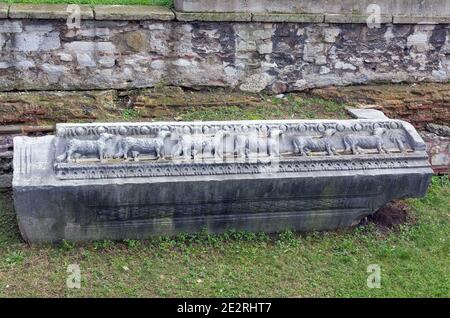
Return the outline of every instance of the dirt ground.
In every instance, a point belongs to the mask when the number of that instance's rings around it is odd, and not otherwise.
[[[373,107],[383,110],[389,117],[406,119],[421,129],[428,122],[450,125],[450,83],[422,83],[405,85],[382,84],[362,86],[334,87],[276,96],[263,94],[250,94],[222,89],[217,89],[198,91],[166,86],[145,89],[126,91],[109,90],[101,91],[66,91],[0,92],[0,125],[43,125],[64,122],[135,120],[188,120],[199,117],[207,119],[251,119],[280,118],[345,118],[344,106]]]

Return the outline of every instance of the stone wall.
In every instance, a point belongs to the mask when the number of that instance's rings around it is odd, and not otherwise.
[[[212,21],[219,16],[182,16],[171,12],[141,15],[136,8],[129,14],[120,7],[115,10],[94,7],[94,14],[90,15],[89,8],[83,11],[80,28],[70,29],[64,18],[63,9],[53,15],[34,10],[25,14],[12,5],[6,18],[0,19],[0,90],[62,90],[121,89],[148,87],[163,84],[169,84],[187,87],[228,87],[254,92],[266,90],[278,93],[332,85],[362,84],[377,81],[389,82],[446,81],[450,80],[450,21],[439,24],[408,24],[384,23],[378,28],[371,28],[364,23],[272,22],[277,21],[303,21],[304,15],[268,15],[265,22],[243,22],[246,18],[239,15],[226,15],[221,17],[222,21]]]
[[[421,136],[427,145],[427,149],[432,167],[434,172],[437,173],[446,174],[450,177],[450,136],[445,136],[441,135],[431,132],[421,132]]]
[[[12,177],[12,170],[13,150],[13,146],[12,142],[13,136],[11,135],[4,136],[0,135],[0,190],[11,187]]]

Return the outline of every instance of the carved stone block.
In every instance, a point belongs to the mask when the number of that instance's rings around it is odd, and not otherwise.
[[[81,241],[105,239],[141,239],[156,235],[169,235],[206,229],[211,232],[222,232],[228,229],[273,232],[289,229],[298,231],[331,230],[351,226],[392,199],[407,197],[418,197],[425,194],[432,174],[428,161],[424,142],[410,124],[400,120],[381,119],[333,120],[314,120],[206,122],[58,124],[55,135],[36,138],[18,137],[14,138],[14,199],[20,228],[24,239],[33,243],[64,240]]]

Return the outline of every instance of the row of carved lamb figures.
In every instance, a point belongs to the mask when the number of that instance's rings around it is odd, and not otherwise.
[[[64,154],[57,157],[58,162],[68,162],[84,156],[93,155],[102,161],[108,159],[108,142],[117,139],[114,146],[116,150],[114,158],[121,158],[126,160],[130,158],[138,160],[141,155],[153,153],[157,159],[163,158],[165,153],[170,151],[173,158],[195,159],[206,154],[213,155],[217,158],[222,158],[224,153],[224,138],[231,135],[228,131],[219,131],[212,136],[208,135],[183,134],[177,137],[175,146],[165,150],[167,139],[171,134],[168,130],[160,130],[156,137],[149,138],[121,137],[106,133],[100,134],[97,140],[68,139]],[[264,140],[252,133],[234,135],[234,155],[239,158],[248,158],[256,150],[266,152],[267,156],[275,157],[280,156],[280,138],[286,137],[280,129],[272,128]],[[328,129],[319,137],[297,135],[289,136],[294,150],[294,154],[309,155],[314,152],[324,153],[329,156],[337,155],[336,141],[331,138],[337,132],[333,129]],[[375,150],[379,153],[388,153],[383,137],[387,129],[383,128],[375,128],[370,135],[354,134],[347,134],[342,137],[342,142],[345,147],[345,152],[358,154],[364,150]],[[391,142],[396,145],[402,153],[406,150],[406,141],[403,135],[390,135]]]

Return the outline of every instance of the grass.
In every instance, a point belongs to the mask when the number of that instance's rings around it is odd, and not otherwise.
[[[111,4],[138,5],[146,5],[161,6],[172,7],[174,1],[170,0],[3,0],[2,2],[13,4],[11,3],[22,3],[39,4],[43,3],[54,4],[86,4],[90,5]]]
[[[336,102],[314,97],[306,97],[293,94],[287,94],[284,98],[280,98],[269,96],[261,96],[262,101],[251,105],[241,106],[237,105],[212,107],[191,107],[184,109],[175,109],[179,118],[186,121],[201,120],[205,121],[212,120],[257,120],[280,119],[301,119],[332,118],[341,119],[348,118],[348,114],[345,111],[346,104]]]
[[[122,112],[121,117],[126,121],[131,121],[139,117],[139,112],[133,109],[127,108],[125,109],[123,109]]]
[[[0,208],[0,297],[30,296],[49,297],[83,297],[87,296],[104,297],[146,297],[183,296],[252,297],[264,296],[277,297],[390,297],[446,297],[450,296],[449,265],[449,234],[450,180],[445,177],[434,177],[426,198],[406,200],[413,210],[413,222],[401,225],[386,232],[371,223],[343,232],[312,233],[301,235],[288,231],[272,237],[262,233],[231,232],[221,235],[210,235],[203,233],[173,237],[161,237],[146,241],[129,240],[122,242],[103,241],[80,245],[64,242],[58,246],[30,247],[21,241],[12,209],[9,194],[2,194]],[[79,264],[81,272],[81,289],[66,289],[67,267],[71,264]],[[381,268],[381,289],[370,289],[366,286],[367,268],[371,264],[379,264]]]

